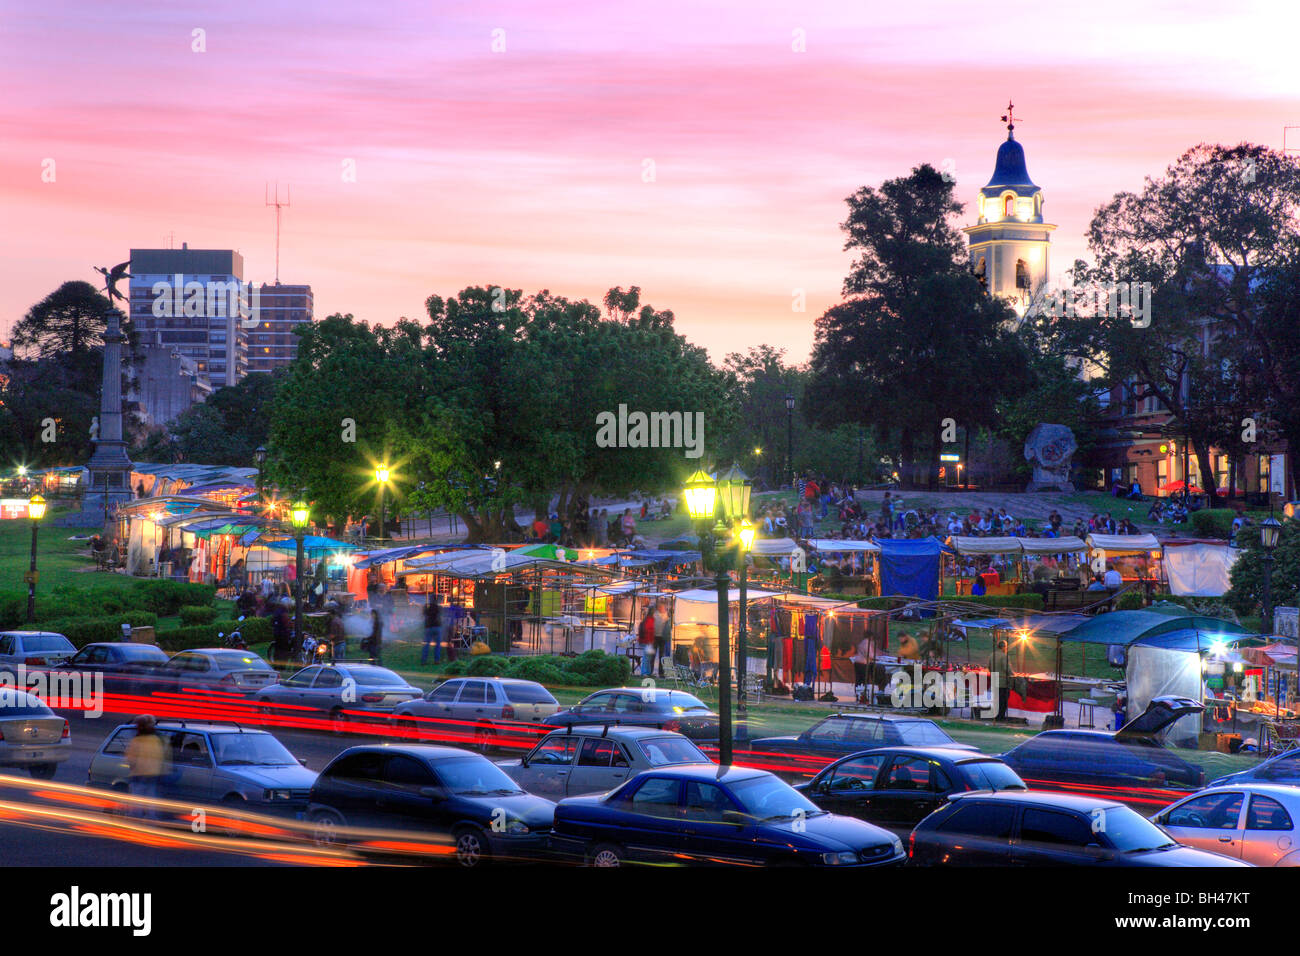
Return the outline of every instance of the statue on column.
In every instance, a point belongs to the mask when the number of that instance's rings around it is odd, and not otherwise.
[[[102,267],[94,267],[96,271],[105,277],[105,294],[112,306],[116,300],[126,301],[126,296],[116,290],[116,284],[123,279],[129,279],[130,275],[126,271],[130,264],[130,259],[109,269]]]

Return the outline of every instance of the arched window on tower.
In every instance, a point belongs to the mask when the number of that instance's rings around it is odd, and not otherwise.
[[[1004,216],[1013,218],[1015,210],[1015,197],[1012,195],[1007,195],[1004,200]]]
[[[1029,271],[1026,262],[1022,259],[1018,259],[1016,265],[1016,289],[1028,291],[1030,288],[1030,282]]]

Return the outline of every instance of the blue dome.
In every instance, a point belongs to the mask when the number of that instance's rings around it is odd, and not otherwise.
[[[1039,189],[1029,177],[1023,147],[1015,141],[1013,133],[1009,132],[1008,138],[999,148],[993,175],[982,191],[987,195],[995,195],[1009,188],[1019,196],[1030,196]]]

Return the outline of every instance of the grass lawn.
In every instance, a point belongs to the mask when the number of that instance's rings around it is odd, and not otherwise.
[[[101,529],[97,527],[80,529],[54,526],[50,520],[56,513],[52,509],[42,522],[38,535],[38,596],[49,595],[57,585],[91,592],[102,589],[126,589],[134,580],[127,575],[96,571],[94,559],[90,556],[88,538]],[[27,591],[22,577],[30,566],[31,522],[25,519],[0,519],[0,590]]]

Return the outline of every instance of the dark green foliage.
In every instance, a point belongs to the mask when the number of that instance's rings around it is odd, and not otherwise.
[[[142,611],[130,611],[125,613],[104,617],[76,617],[41,621],[35,626],[42,630],[63,634],[79,649],[89,643],[122,641],[121,624],[127,623],[134,627],[155,626],[157,618],[153,613]]]
[[[465,675],[492,677],[505,675],[510,669],[510,659],[491,655],[480,655],[472,659],[465,671]]]
[[[1207,538],[1230,539],[1232,531],[1232,523],[1237,513],[1234,509],[1221,508],[1219,509],[1204,509],[1190,513],[1190,520],[1194,536]]]
[[[1224,597],[1225,602],[1240,615],[1254,614],[1260,609],[1263,597],[1264,555],[1259,543],[1258,528],[1251,528],[1239,533],[1237,542],[1241,555],[1231,571],[1231,587]],[[1293,520],[1285,520],[1274,555],[1271,577],[1271,594],[1273,606],[1295,606],[1300,592],[1300,524]]]
[[[179,610],[179,616],[183,626],[207,624],[214,622],[218,613],[216,607],[204,606],[182,606]]]

